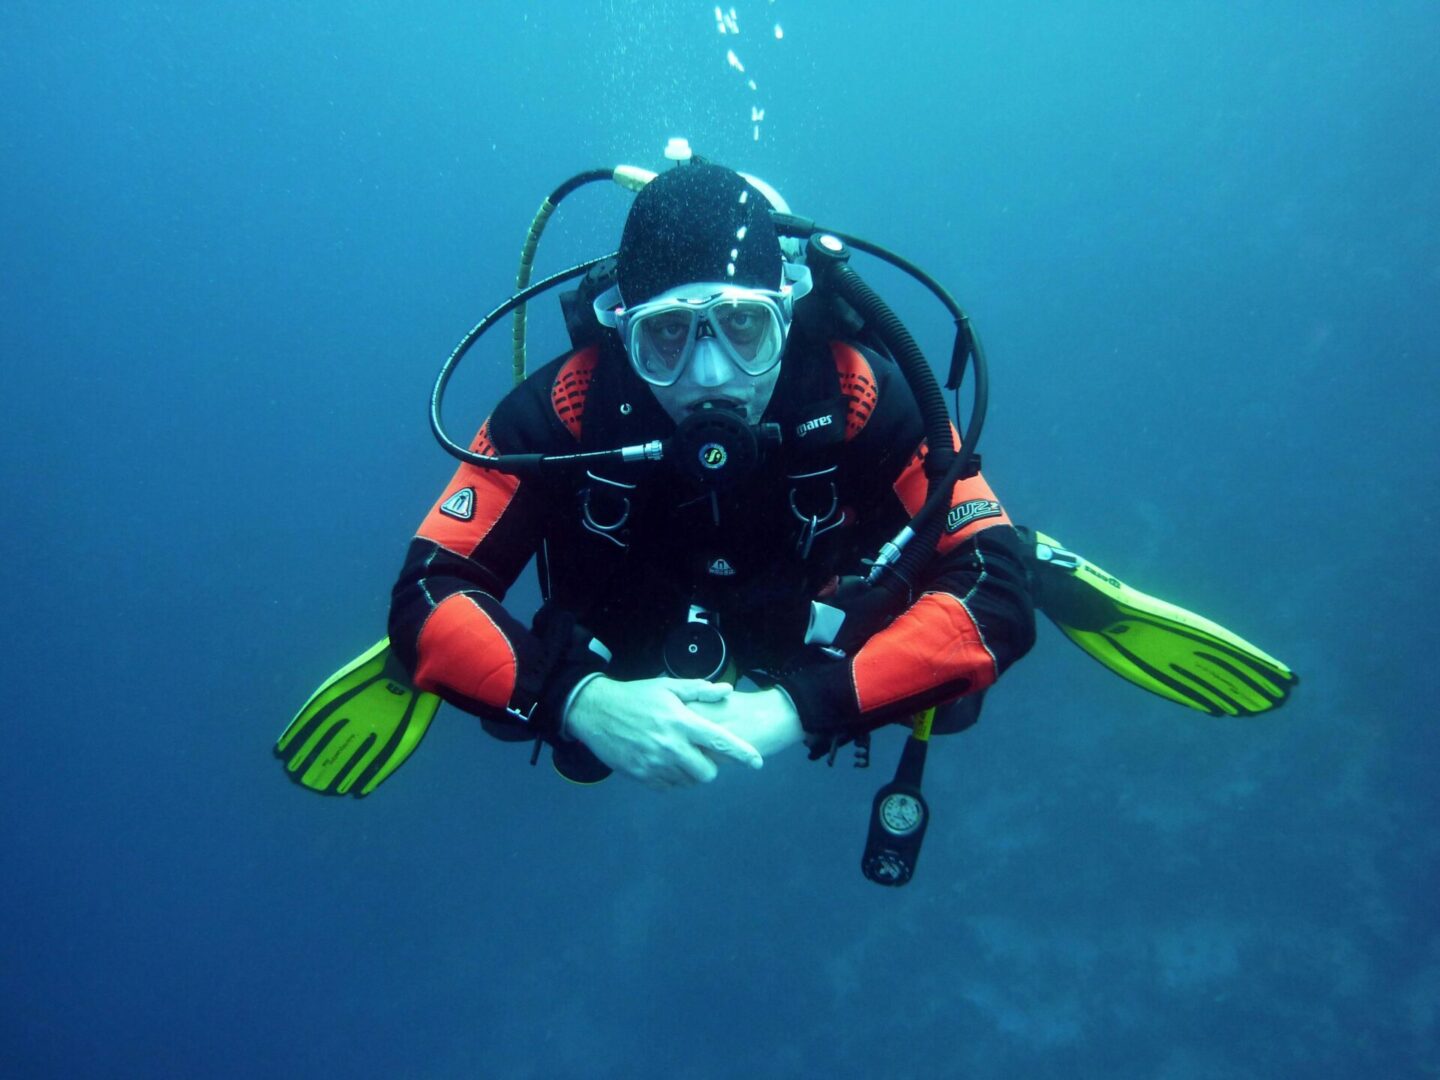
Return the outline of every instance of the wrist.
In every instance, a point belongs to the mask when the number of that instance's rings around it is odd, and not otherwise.
[[[798,709],[794,700],[785,688],[777,684],[769,688],[766,692],[776,694],[777,708],[781,709],[785,720],[790,721],[797,727],[801,726]]]
[[[593,682],[606,677],[602,672],[591,672],[581,677],[572,688],[566,698],[561,713],[561,721],[559,727],[559,734],[562,739],[573,742],[579,740],[579,736],[572,731],[570,724],[572,709],[581,692]]]

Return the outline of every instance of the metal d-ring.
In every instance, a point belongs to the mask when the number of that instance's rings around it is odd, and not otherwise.
[[[826,477],[836,472],[836,466],[810,473],[786,476],[794,484],[789,491],[789,505],[793,515],[800,521],[802,526],[796,545],[801,558],[808,558],[815,539],[843,524],[845,515],[839,512],[838,490],[833,480],[827,480],[830,491],[830,505],[823,515],[804,514],[797,505],[798,482]]]
[[[580,493],[583,526],[588,530],[608,540],[623,549],[629,546],[615,534],[627,524],[632,510],[632,504],[628,493],[634,491],[637,485],[620,482],[601,477],[587,470],[587,475],[594,482],[619,491],[620,509],[617,519],[612,522],[605,523],[596,519],[592,505],[593,485],[587,485]],[[616,491],[610,491],[606,494],[615,495]]]

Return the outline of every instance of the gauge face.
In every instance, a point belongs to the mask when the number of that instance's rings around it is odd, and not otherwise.
[[[923,808],[917,799],[910,795],[902,792],[896,792],[886,797],[881,804],[879,811],[880,820],[885,829],[893,835],[904,836],[914,831],[922,822],[924,815]]]

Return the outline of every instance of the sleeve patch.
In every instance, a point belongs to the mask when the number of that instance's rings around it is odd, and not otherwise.
[[[446,489],[420,526],[417,535],[463,557],[470,557],[494,527],[511,503],[520,484],[518,477],[467,463],[460,465]],[[496,452],[488,433],[488,419],[472,444],[472,451],[487,456],[494,456]]]
[[[440,512],[461,521],[469,521],[474,517],[475,492],[473,487],[467,487],[456,492],[444,501],[439,508]]]
[[[972,522],[986,518],[1002,516],[1003,512],[998,501],[991,499],[969,499],[956,506],[952,506],[946,516],[945,533],[954,534]]]

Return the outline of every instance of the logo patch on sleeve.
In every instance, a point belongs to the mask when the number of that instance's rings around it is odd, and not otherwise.
[[[468,521],[473,518],[475,507],[475,493],[473,488],[468,487],[458,491],[448,498],[439,508],[442,513],[462,521]]]
[[[947,514],[945,529],[947,534],[953,534],[974,521],[986,518],[1000,516],[1003,512],[998,502],[993,500],[973,499],[952,507]]]

